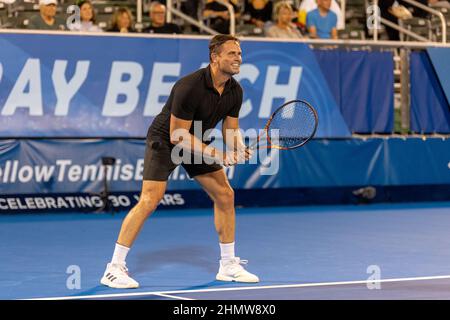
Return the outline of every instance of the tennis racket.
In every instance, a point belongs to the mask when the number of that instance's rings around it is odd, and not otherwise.
[[[275,111],[267,122],[263,130],[258,137],[256,141],[249,146],[250,149],[263,148],[270,148],[284,150],[294,149],[303,146],[314,137],[318,126],[318,116],[316,111],[308,102],[301,100],[292,100],[284,104]],[[262,145],[263,141],[268,144]],[[265,135],[266,139],[263,139]]]

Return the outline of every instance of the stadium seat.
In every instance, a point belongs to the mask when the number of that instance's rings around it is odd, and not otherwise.
[[[345,21],[346,25],[346,29],[341,32],[343,39],[361,39],[365,38],[365,32],[358,32],[364,29],[366,21],[366,7],[367,5],[366,0],[347,0],[346,4]]]
[[[339,39],[350,40],[364,40],[365,38],[365,32],[363,29],[351,28],[347,28],[344,30],[339,30],[338,33],[338,37]]]
[[[17,1],[12,4],[13,11],[26,11],[28,12],[33,11],[39,11],[39,3],[36,1]]]
[[[111,24],[112,14],[106,13],[98,13],[96,17],[96,19],[98,26],[104,30],[105,30],[109,29]]]
[[[436,16],[433,16],[431,19],[430,23],[431,27],[433,41],[437,41],[440,42],[442,38],[442,23],[440,19]],[[447,29],[447,33],[449,32],[450,24],[450,19],[448,18],[446,19]]]
[[[417,18],[413,17],[412,19],[407,19],[402,21],[404,27],[409,30],[415,33],[432,41],[432,34],[431,21],[428,19],[421,18]],[[407,41],[411,41],[415,40],[413,38],[409,36],[405,36],[405,40]]]
[[[17,11],[15,15],[15,27],[18,28],[28,28],[29,20],[32,16],[34,16],[39,13],[38,12],[28,11],[22,11],[24,12]]]

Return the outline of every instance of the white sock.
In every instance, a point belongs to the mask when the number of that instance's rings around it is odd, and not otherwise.
[[[235,256],[235,242],[231,242],[233,243],[219,243],[221,251],[221,259],[224,260],[230,260],[234,258]]]
[[[130,248],[123,246],[117,243],[116,243],[114,252],[111,263],[116,264],[125,264],[126,257],[130,249]]]

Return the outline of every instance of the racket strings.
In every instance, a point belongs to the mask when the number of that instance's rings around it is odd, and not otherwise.
[[[272,146],[278,146],[284,148],[292,148],[300,145],[310,138],[314,134],[316,127],[316,122],[317,122],[315,113],[309,105],[301,101],[295,101],[284,106],[274,114],[268,130],[269,138]]]

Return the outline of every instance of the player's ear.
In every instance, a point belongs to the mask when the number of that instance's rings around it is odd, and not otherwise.
[[[211,60],[213,63],[217,62],[217,57],[218,57],[217,53],[212,53],[211,56]]]

